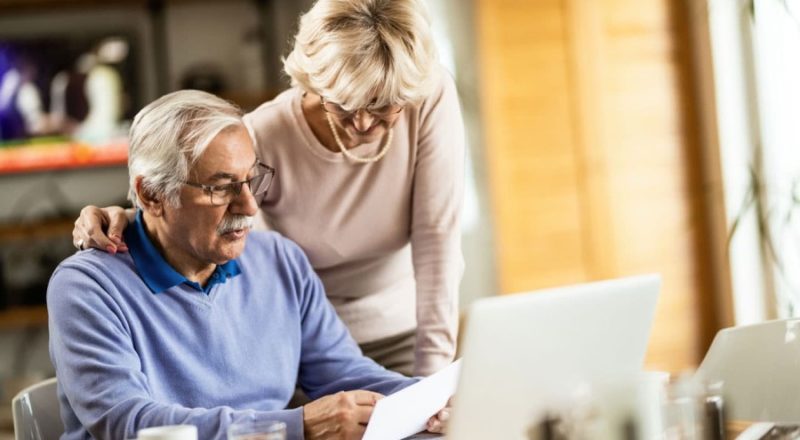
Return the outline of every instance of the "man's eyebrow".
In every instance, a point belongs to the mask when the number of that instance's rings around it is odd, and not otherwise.
[[[220,171],[216,173],[208,178],[213,181],[224,180],[235,180],[236,175],[229,173]],[[258,165],[259,162],[257,158],[251,166],[251,170]]]
[[[209,180],[215,181],[222,180],[234,180],[235,176],[233,174],[224,172],[218,172],[209,177]]]

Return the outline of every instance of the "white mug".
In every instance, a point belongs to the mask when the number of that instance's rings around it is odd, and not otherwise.
[[[198,434],[196,426],[192,425],[170,425],[164,426],[146,428],[138,431],[137,436],[137,440],[198,440]]]

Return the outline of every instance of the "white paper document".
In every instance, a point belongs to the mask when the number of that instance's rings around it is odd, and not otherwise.
[[[427,420],[445,406],[449,398],[455,393],[460,369],[460,359],[442,370],[430,376],[411,386],[378,401],[374,409],[362,440],[397,440],[410,436],[426,429]]]

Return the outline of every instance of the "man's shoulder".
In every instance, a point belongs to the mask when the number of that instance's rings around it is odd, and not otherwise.
[[[130,254],[124,253],[112,254],[91,248],[86,250],[80,251],[62,261],[57,267],[54,274],[66,270],[73,270],[84,273],[113,273],[118,276],[128,272],[134,273],[135,271],[131,262]]]
[[[52,274],[48,286],[48,307],[67,302],[79,301],[78,297],[87,297],[83,293],[90,292],[92,297],[104,293],[108,295],[118,295],[114,292],[123,291],[134,284],[134,280],[138,277],[129,254],[125,253],[119,253],[114,255],[94,249],[88,249],[77,253],[69,257],[60,263]]]

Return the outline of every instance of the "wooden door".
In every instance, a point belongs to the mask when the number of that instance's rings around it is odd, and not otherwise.
[[[506,293],[648,272],[661,272],[664,282],[647,360],[648,367],[677,371],[697,366],[719,324],[712,299],[716,294],[710,271],[712,267],[703,173],[695,113],[691,53],[688,47],[687,17],[681,2],[666,0],[475,0],[483,118],[500,290]]]

